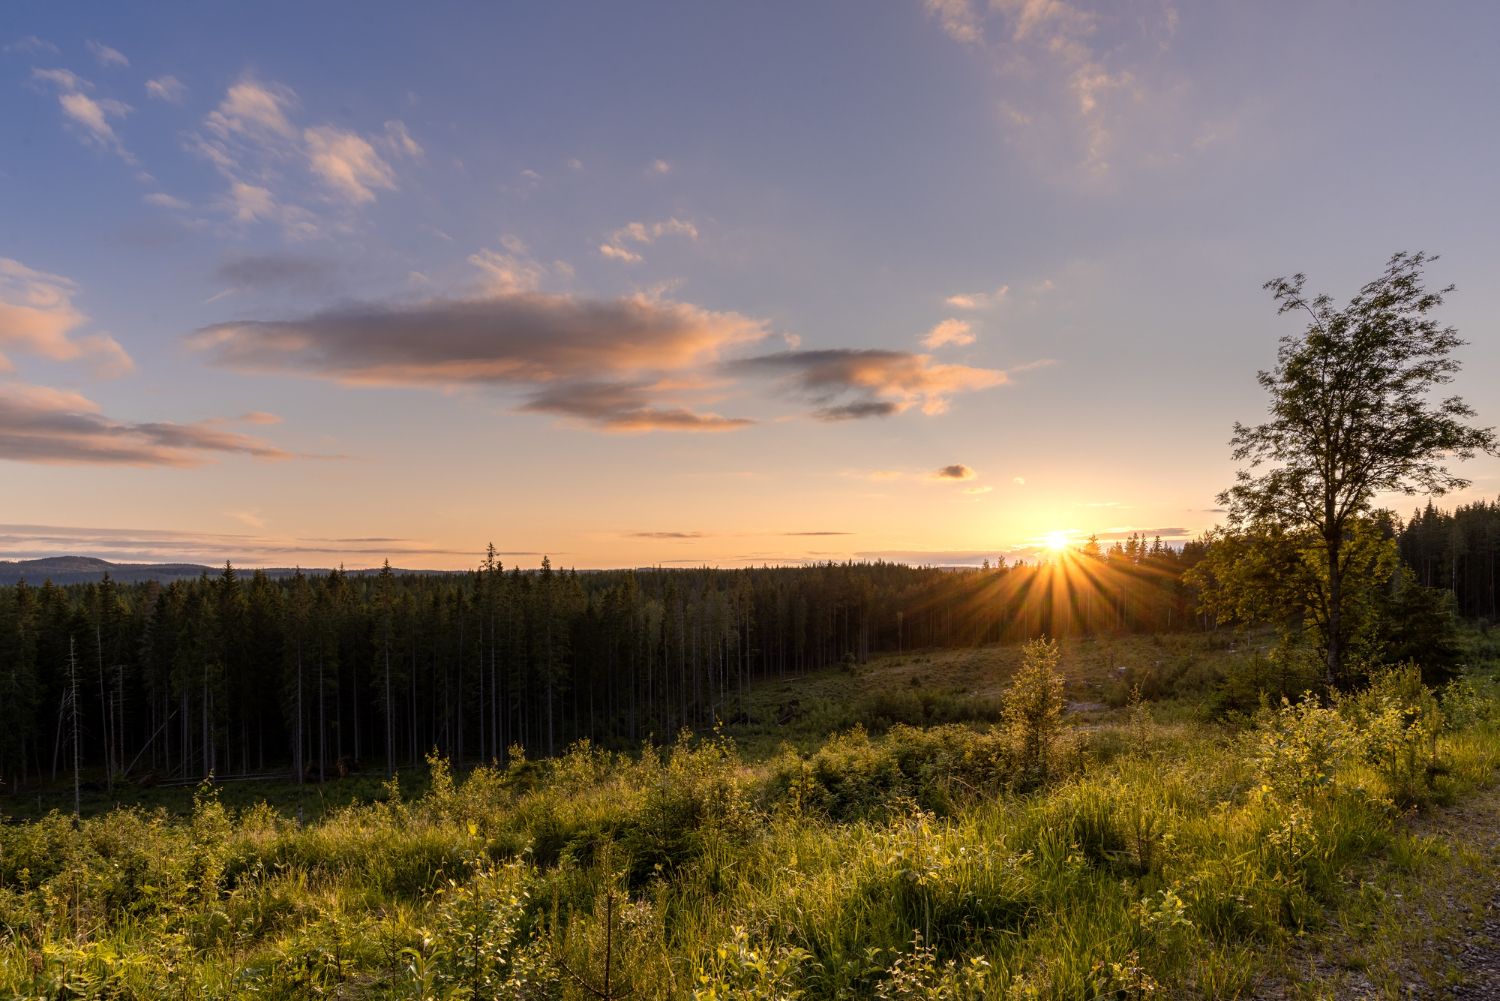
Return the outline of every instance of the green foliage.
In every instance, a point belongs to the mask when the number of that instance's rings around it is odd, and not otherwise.
[[[1350,701],[1351,716],[1362,737],[1364,755],[1388,785],[1390,792],[1398,804],[1409,805],[1423,802],[1430,798],[1433,778],[1439,769],[1438,739],[1446,723],[1436,697],[1423,683],[1421,670],[1414,663],[1393,668],[1376,676],[1368,688]]]
[[[1413,857],[1397,830],[1398,805],[1454,795],[1493,778],[1500,754],[1495,686],[1478,675],[1446,687],[1439,702],[1410,666],[1375,676],[1366,692],[1325,705],[1313,698],[1267,705],[1247,727],[1193,722],[1169,706],[1136,700],[1124,713],[1097,712],[1071,757],[1055,734],[1044,786],[1011,727],[893,726],[881,736],[850,730],[803,754],[789,747],[767,762],[747,761],[725,737],[690,738],[628,756],[580,741],[558,759],[511,762],[458,776],[435,754],[421,796],[392,781],[379,802],[334,810],[304,826],[269,807],[234,808],[202,788],[190,816],[122,809],[74,823],[62,814],[0,827],[0,995],[27,997],[340,997],[562,999],[619,996],[647,999],[926,999],[1246,996],[1262,972],[1387,852]],[[1028,677],[1046,712],[1017,713],[1007,723],[1061,727],[1056,646],[1027,648]]]
[[[1066,703],[1063,680],[1058,670],[1061,654],[1056,640],[1038,639],[1027,642],[1023,647],[1021,667],[1013,677],[1003,697],[1002,719],[1015,751],[1018,776],[1024,784],[1035,785],[1045,783],[1057,770],[1056,751],[1063,728],[1062,718]]]
[[[1494,430],[1469,426],[1475,412],[1457,396],[1436,397],[1432,390],[1451,381],[1460,366],[1451,354],[1463,343],[1454,328],[1442,326],[1432,315],[1451,289],[1429,290],[1424,285],[1424,269],[1435,257],[1399,252],[1391,257],[1384,272],[1339,309],[1328,295],[1307,296],[1303,274],[1266,282],[1282,314],[1291,312],[1310,321],[1302,335],[1282,337],[1275,370],[1258,372],[1258,380],[1269,396],[1268,421],[1252,426],[1234,424],[1233,459],[1247,463],[1219,500],[1229,506],[1232,525],[1273,541],[1268,557],[1280,570],[1261,581],[1263,588],[1300,590],[1316,582],[1316,601],[1298,601],[1319,625],[1329,684],[1348,685],[1343,662],[1371,623],[1357,606],[1368,599],[1369,584],[1390,578],[1367,567],[1358,534],[1377,493],[1389,492],[1440,494],[1469,484],[1444,465],[1498,448]],[[1322,570],[1321,582],[1296,571],[1296,564]],[[1275,604],[1296,607],[1281,594]]]

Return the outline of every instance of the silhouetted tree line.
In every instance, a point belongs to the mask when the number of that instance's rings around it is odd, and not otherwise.
[[[0,586],[0,788],[14,791],[71,774],[74,727],[83,767],[106,780],[152,781],[284,771],[318,781],[361,766],[372,769],[418,763],[430,747],[460,761],[505,759],[512,744],[550,755],[580,737],[618,746],[672,737],[678,729],[746,718],[747,686],[881,653],[1093,632],[1173,631],[1198,624],[1181,572],[1202,556],[1201,543],[1178,549],[1132,537],[1105,551],[1094,541],[1053,561],[953,571],[878,562],[725,570],[574,571],[505,569],[491,554],[475,572],[457,575],[325,573],[277,579],[235,570],[174,583]]]
[[[1500,617],[1500,593],[1497,589],[1497,572],[1500,568],[1500,503],[1481,501],[1458,507],[1450,512],[1437,510],[1430,501],[1425,508],[1415,511],[1398,538],[1401,555],[1423,585],[1452,591],[1460,616],[1493,621]]]

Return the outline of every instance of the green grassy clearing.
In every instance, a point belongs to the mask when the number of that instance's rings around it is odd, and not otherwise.
[[[231,806],[232,787],[205,794],[181,816],[169,804],[113,810],[74,825],[60,813],[0,829],[0,992],[26,997],[599,997],[607,974],[612,996],[659,998],[1092,998],[1245,996],[1349,925],[1365,922],[1372,966],[1397,924],[1363,887],[1438,876],[1452,860],[1403,820],[1413,807],[1461,801],[1494,782],[1500,759],[1500,704],[1490,667],[1441,705],[1398,684],[1342,708],[1292,707],[1251,722],[1236,714],[1228,679],[1263,670],[1254,636],[1072,641],[1061,650],[1068,699],[1104,706],[1069,716],[1041,786],[1020,766],[1015,735],[995,723],[1019,648],[908,655],[756,690],[747,721],[715,736],[629,756],[581,746],[557,762],[519,762],[453,779],[438,761],[420,795],[413,783],[351,790],[374,801],[335,809],[301,827],[283,798],[268,806]],[[1474,658],[1494,665],[1488,637],[1474,637]],[[773,721],[791,697],[801,710],[781,726]],[[1159,699],[1126,705],[1132,686]],[[928,727],[900,719],[914,707]]]

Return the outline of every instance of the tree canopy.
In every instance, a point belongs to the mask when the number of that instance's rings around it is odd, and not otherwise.
[[[1453,327],[1442,325],[1433,315],[1453,287],[1428,290],[1423,272],[1436,258],[1420,253],[1398,252],[1391,257],[1384,272],[1339,309],[1327,293],[1309,297],[1303,273],[1265,283],[1282,313],[1306,314],[1309,323],[1301,334],[1282,336],[1275,369],[1257,374],[1269,397],[1269,420],[1256,425],[1234,424],[1233,459],[1247,464],[1219,500],[1229,507],[1231,527],[1309,536],[1313,544],[1303,557],[1322,563],[1309,608],[1324,624],[1328,683],[1340,683],[1350,626],[1344,614],[1352,566],[1350,540],[1357,520],[1371,513],[1376,495],[1393,492],[1439,495],[1469,485],[1447,465],[1497,448],[1493,429],[1471,426],[1475,413],[1459,396],[1436,397],[1433,390],[1452,381],[1460,366],[1453,352],[1464,344]]]

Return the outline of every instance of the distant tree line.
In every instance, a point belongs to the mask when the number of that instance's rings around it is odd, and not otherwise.
[[[1497,588],[1497,573],[1500,569],[1500,503],[1479,501],[1447,512],[1438,510],[1429,502],[1425,508],[1415,511],[1399,537],[1400,552],[1422,585],[1452,591],[1459,614],[1468,618],[1495,621],[1500,618],[1500,592]]]
[[[1103,550],[1095,540],[1052,561],[956,570],[876,562],[723,570],[557,571],[544,559],[539,569],[504,568],[491,553],[476,571],[459,575],[325,573],[277,579],[236,570],[170,583],[0,586],[0,789],[13,792],[72,774],[75,730],[81,767],[111,783],[285,772],[316,782],[359,767],[375,770],[414,764],[433,746],[457,761],[505,759],[514,744],[534,754],[553,754],[580,737],[617,747],[670,738],[679,730],[746,718],[748,686],[882,653],[1094,632],[1148,632],[1201,626],[1182,573],[1203,556],[1201,542],[1176,548],[1135,536]]]

